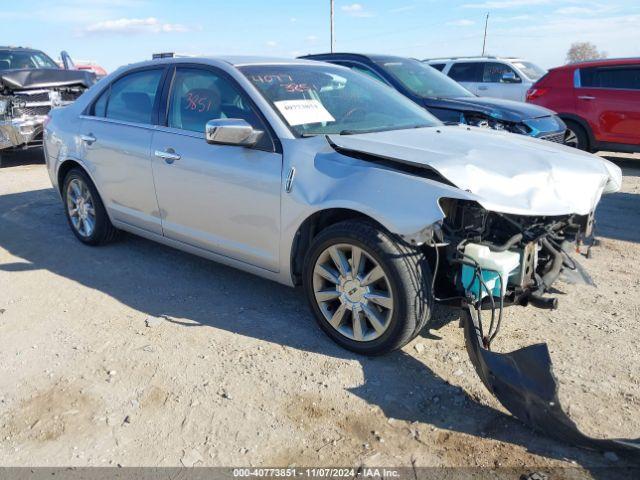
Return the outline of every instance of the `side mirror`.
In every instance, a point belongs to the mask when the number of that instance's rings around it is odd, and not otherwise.
[[[205,128],[205,138],[208,143],[213,144],[232,145],[249,147],[255,145],[265,133],[259,130],[255,130],[249,123],[242,119],[218,119],[207,121]]]
[[[518,78],[514,72],[506,72],[502,75],[501,79],[503,83],[519,83],[521,82],[520,78]]]

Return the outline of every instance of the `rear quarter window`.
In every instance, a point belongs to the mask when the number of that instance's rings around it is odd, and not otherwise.
[[[444,63],[437,63],[433,64],[428,64],[432,67],[441,72],[445,69],[443,68],[447,65]]]

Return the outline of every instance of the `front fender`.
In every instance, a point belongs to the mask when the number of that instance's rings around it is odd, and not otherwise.
[[[422,177],[418,170],[411,173],[399,165],[395,169],[389,162],[382,164],[360,158],[354,158],[337,152],[328,146],[323,138],[306,140],[302,148],[297,144],[284,143],[285,156],[282,175],[288,176],[293,168],[295,172],[290,191],[284,191],[282,205],[282,259],[289,259],[295,235],[305,220],[320,211],[334,209],[347,209],[359,212],[373,219],[391,232],[420,244],[420,233],[433,224],[442,220],[445,216],[439,204],[440,198],[451,198],[477,201],[477,197],[470,193],[432,179]],[[283,271],[289,271],[290,265],[283,265]],[[295,153],[288,151],[289,146]]]

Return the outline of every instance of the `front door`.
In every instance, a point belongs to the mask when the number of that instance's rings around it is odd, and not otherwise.
[[[171,90],[168,94],[168,105],[166,118],[156,130],[152,140],[153,169],[164,234],[168,238],[273,271],[278,270],[280,230],[280,198],[282,167],[282,155],[276,151],[273,141],[262,119],[256,112],[255,108],[231,78],[216,69],[201,67],[177,67],[174,72]],[[208,144],[204,137],[206,121],[221,118],[241,118],[265,133],[259,144],[252,148]]]

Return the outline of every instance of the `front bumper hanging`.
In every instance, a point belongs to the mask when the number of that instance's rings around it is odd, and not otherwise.
[[[47,116],[25,116],[17,118],[9,118],[5,120],[0,120],[0,150],[19,147],[26,145],[38,140],[42,134],[44,122]]]
[[[507,354],[493,352],[484,346],[480,324],[475,308],[470,304],[466,304],[463,308],[461,320],[464,331],[467,351],[476,371],[486,387],[500,402],[507,410],[524,423],[559,440],[576,446],[604,451],[616,452],[625,455],[640,456],[640,438],[634,440],[612,439],[596,439],[583,434],[576,425],[563,411],[558,396],[558,385],[552,370],[552,364],[547,344],[534,344]]]

